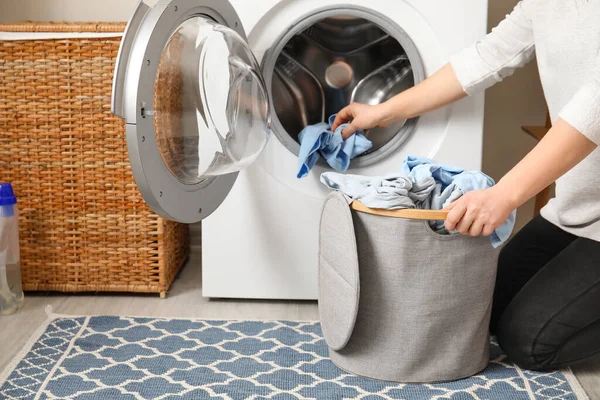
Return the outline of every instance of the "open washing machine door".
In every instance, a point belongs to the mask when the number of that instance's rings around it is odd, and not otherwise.
[[[141,0],[125,32],[116,66],[113,89],[112,112],[125,120],[129,155],[134,177],[144,199],[153,211],[165,218],[184,223],[199,222],[218,208],[230,191],[240,171],[252,164],[265,148],[270,135],[270,110],[268,94],[258,63],[249,46],[237,13],[226,0]]]

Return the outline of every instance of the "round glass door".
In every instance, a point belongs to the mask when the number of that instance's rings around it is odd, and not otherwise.
[[[153,116],[156,143],[164,164],[172,176],[185,185],[199,185],[215,177],[240,171],[255,161],[266,145],[270,134],[270,119],[267,89],[259,72],[259,67],[247,43],[238,33],[203,16],[194,16],[183,22],[171,35],[162,53],[156,77],[153,110],[142,111],[142,115]]]

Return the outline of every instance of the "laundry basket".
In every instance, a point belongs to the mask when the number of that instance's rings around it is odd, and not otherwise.
[[[416,210],[380,211],[367,209],[360,203],[353,203],[341,193],[335,191],[326,200],[321,219],[319,265],[319,308],[322,327],[332,360],[339,368],[354,374],[381,380],[409,383],[420,383],[456,380],[474,375],[484,369],[489,361],[489,324],[498,252],[485,237],[473,238],[460,235],[440,235],[431,229],[427,220],[444,219],[446,214],[440,211]]]

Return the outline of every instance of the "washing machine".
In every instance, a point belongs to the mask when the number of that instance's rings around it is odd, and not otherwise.
[[[322,204],[329,191],[319,182],[319,176],[329,168],[320,161],[305,179],[298,179],[298,134],[304,126],[323,121],[353,100],[377,104],[418,83],[447,63],[451,55],[470,45],[486,33],[487,0],[440,0],[211,0],[141,0],[124,34],[114,78],[113,113],[125,119],[128,148],[135,180],[147,204],[161,217],[189,224],[202,222],[202,295],[211,298],[288,299],[314,300],[318,297],[317,265],[319,221]],[[419,155],[472,170],[481,169],[484,96],[478,95],[414,119],[366,132],[374,148],[352,161],[350,174],[379,175],[398,171],[406,155]]]

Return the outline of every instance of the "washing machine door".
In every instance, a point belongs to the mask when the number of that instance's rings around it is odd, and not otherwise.
[[[144,199],[155,212],[165,218],[186,223],[198,222],[209,215],[222,203],[235,182],[238,172],[252,164],[265,148],[270,135],[270,119],[268,94],[257,61],[252,53],[237,14],[230,4],[223,0],[141,0],[128,26],[121,45],[114,77],[112,112],[125,120],[128,148],[133,174]]]

